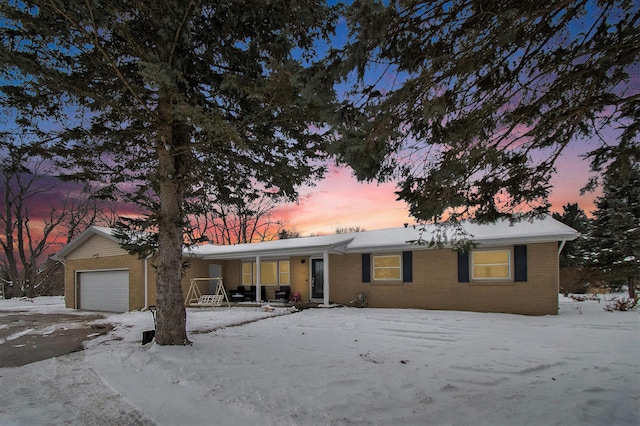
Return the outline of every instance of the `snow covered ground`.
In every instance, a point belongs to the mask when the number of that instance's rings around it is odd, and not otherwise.
[[[15,368],[0,368],[0,425],[64,424],[255,425],[419,425],[640,425],[640,324],[638,312],[605,312],[602,304],[594,301],[577,302],[561,297],[560,315],[539,317],[442,311],[343,308],[306,310],[298,313],[282,308],[269,313],[252,308],[188,310],[188,327],[193,346],[183,347],[140,346],[141,333],[153,326],[151,314],[145,311],[110,315],[107,320],[116,326],[113,332],[88,342],[84,351]],[[39,298],[33,303],[1,299],[0,310],[27,309],[37,312],[65,312],[61,298]]]

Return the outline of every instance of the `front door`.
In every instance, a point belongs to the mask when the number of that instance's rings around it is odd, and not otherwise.
[[[222,275],[222,266],[218,264],[209,264],[209,278],[214,278],[221,277]],[[209,280],[209,294],[216,294],[218,280]]]
[[[324,270],[323,259],[312,259],[311,272],[311,295],[313,299],[323,299],[324,295],[323,289],[324,287]]]

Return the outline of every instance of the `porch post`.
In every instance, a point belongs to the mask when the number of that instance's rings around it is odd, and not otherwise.
[[[329,305],[329,299],[330,301],[329,294],[329,258],[328,251],[324,249],[323,254],[323,292],[324,296],[323,303],[325,305]]]
[[[260,256],[256,256],[256,301],[257,303],[261,302],[261,258]]]

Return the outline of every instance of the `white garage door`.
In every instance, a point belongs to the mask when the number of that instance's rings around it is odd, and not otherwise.
[[[129,309],[129,270],[115,270],[113,271],[93,271],[81,272],[78,274],[79,288],[79,309],[89,310],[115,312],[127,312]]]

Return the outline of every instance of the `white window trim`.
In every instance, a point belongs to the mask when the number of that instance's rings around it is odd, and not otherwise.
[[[472,281],[509,281],[513,280],[513,268],[512,253],[510,249],[488,249],[484,250],[471,250],[470,269],[470,277]],[[475,277],[474,256],[475,253],[479,253],[481,252],[506,252],[508,256],[508,260],[507,264],[509,273],[508,272],[508,277]],[[494,264],[497,265],[504,265],[502,264]]]
[[[371,264],[372,274],[371,276],[372,282],[397,282],[402,281],[403,277],[403,273],[402,254],[378,254],[376,255],[372,255]],[[399,265],[397,268],[393,267],[376,268],[375,263],[375,259],[378,257],[397,257],[399,260]],[[376,278],[376,269],[392,269],[398,269],[399,274],[398,278],[390,278],[380,279]]]
[[[281,286],[290,286],[291,280],[291,263],[290,259],[280,259],[282,260],[277,260],[277,273],[278,285]],[[288,262],[289,264],[289,270],[285,272],[281,271],[281,262]],[[289,283],[283,283],[281,279],[283,274],[287,274]]]
[[[255,275],[254,266],[252,266],[256,263],[252,261],[247,262],[243,261],[242,263],[241,261],[241,282],[243,286],[245,286],[250,285],[248,286],[254,285],[255,281]],[[251,272],[251,276],[250,283],[248,284],[244,282],[245,274],[244,267],[246,264],[250,265]]]

